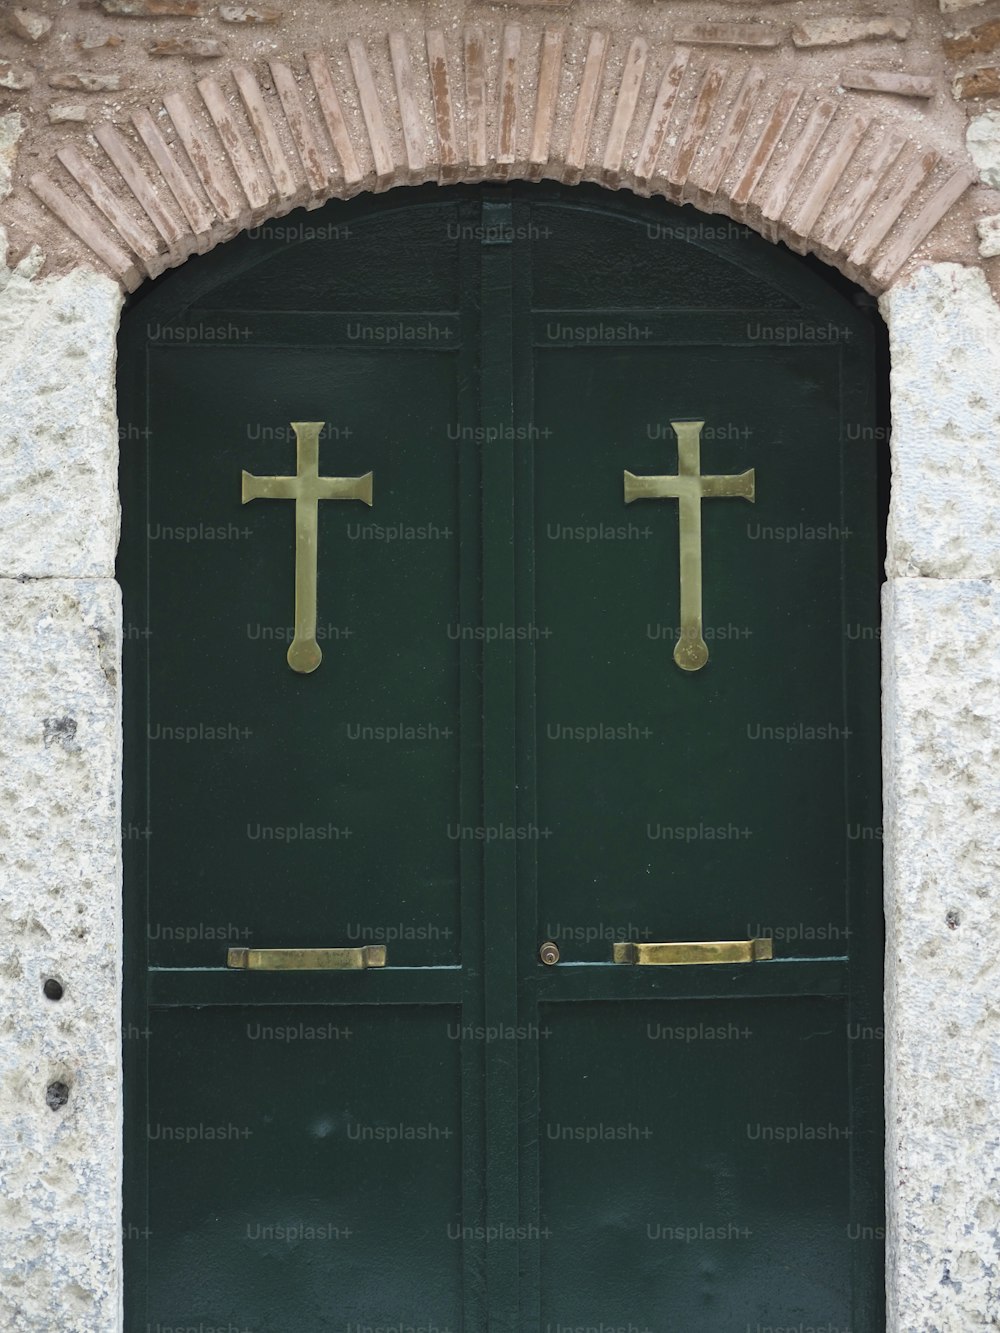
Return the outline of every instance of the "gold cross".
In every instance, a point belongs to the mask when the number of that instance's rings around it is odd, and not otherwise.
[[[675,498],[679,501],[680,605],[680,633],[673,655],[678,666],[687,671],[699,670],[707,662],[709,654],[703,635],[702,608],[702,567],[701,502],[703,498],[740,497],[755,502],[755,469],[750,469],[741,474],[724,476],[700,474],[700,452],[702,421],[674,421],[671,425],[678,438],[678,475],[638,476],[624,470],[624,499],[626,504],[641,499]]]
[[[316,640],[317,590],[318,502],[322,500],[358,500],[372,506],[372,471],[358,477],[319,477],[319,436],[325,422],[292,422],[297,445],[297,472],[295,476],[258,477],[242,470],[242,504],[257,498],[295,499],[296,529],[295,591],[295,634],[287,653],[288,664],[295,672],[310,673],[318,667],[322,659],[322,652]]]

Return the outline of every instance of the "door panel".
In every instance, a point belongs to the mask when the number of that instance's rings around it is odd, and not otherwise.
[[[589,198],[533,201],[531,215],[535,306],[547,313],[553,311],[638,310],[672,312],[675,322],[690,310],[749,311],[757,315],[799,308],[799,302],[776,286],[768,269],[742,262],[743,255],[756,241],[748,229],[721,218],[706,218],[690,212],[653,208],[642,216],[633,211],[607,208],[608,199]],[[707,237],[712,246],[711,263],[699,262],[699,249]]]
[[[126,1326],[240,1326],[261,1333],[396,1325],[496,1333],[629,1325],[659,1333],[743,1333],[748,1325],[881,1329],[881,908],[878,765],[877,563],[873,328],[842,290],[745,231],[652,201],[550,185],[390,192],[260,228],[154,284],[125,317],[122,346],[122,580],[126,606]],[[373,503],[319,502],[317,671],[303,676],[287,666],[296,585],[293,502],[240,499],[240,477],[295,473],[294,421],[323,421],[321,476],[374,474]],[[706,498],[701,505],[706,667],[684,672],[674,663],[680,601],[678,501],[625,502],[622,476],[677,473],[676,421],[702,420],[702,474],[756,473],[756,499]],[[771,938],[773,962],[644,968],[611,961],[616,941],[738,940]],[[384,943],[387,966],[354,971],[248,971],[227,966],[228,949],[351,946]]]
[[[542,1047],[542,1324],[649,1327],[665,1333],[745,1333],[747,1326],[850,1328],[850,1290],[848,1254],[850,1113],[841,1074],[847,1040],[837,1005],[821,999],[759,999],[752,1006],[729,1000],[676,1003],[665,1014],[660,1003],[551,1005],[544,1016],[552,1034]],[[795,1080],[785,1077],[790,1050],[797,1051]]]
[[[151,1039],[158,1051],[150,1093],[151,1205],[148,1223],[159,1253],[150,1292],[149,1321],[173,1328],[177,1307],[177,1275],[183,1272],[187,1323],[277,1329],[297,1326],[328,1328],[398,1322],[400,1309],[420,1310],[428,1323],[456,1327],[460,1324],[461,1248],[455,1241],[461,1216],[460,1047],[452,1038],[457,1014],[437,1007],[370,1006],[329,1011],[267,1006],[172,1010],[155,1014]]]
[[[379,311],[402,312],[439,319],[459,308],[468,294],[460,270],[460,241],[473,219],[458,207],[458,191],[442,200],[439,192],[415,192],[411,199],[391,198],[387,207],[336,205],[320,214],[303,212],[259,227],[237,242],[244,252],[261,257],[251,262],[252,280],[248,282],[246,265],[238,264],[235,276],[223,275],[210,282],[203,305],[220,311],[261,312],[270,317],[278,312],[310,317],[323,324],[331,313],[350,315],[353,321]]]
[[[540,806],[554,831],[539,850],[539,903],[544,934],[603,924],[608,928],[578,958],[608,961],[608,931],[653,931],[646,938],[740,938],[750,934],[809,934],[807,954],[841,953],[847,927],[845,894],[844,717],[842,568],[853,540],[873,566],[872,530],[851,534],[841,484],[839,374],[829,349],[800,348],[782,357],[781,392],[775,392],[775,351],[732,343],[724,347],[536,348],[534,384],[537,415],[553,432],[535,451],[537,618],[547,631],[536,651]],[[705,419],[700,461],[704,473],[756,472],[756,502],[719,497],[702,501],[702,558],[708,667],[682,677],[671,656],[678,637],[678,504],[667,499],[621,505],[622,470],[653,474],[677,472],[677,445],[669,419]],[[851,484],[863,494],[872,478],[854,475]],[[621,322],[643,328],[638,313]]]
[[[478,644],[458,631],[478,622],[480,457],[458,443],[476,416],[477,293],[458,270],[457,219],[470,204],[442,196],[428,213],[353,208],[358,227],[298,247],[281,234],[254,237],[154,290],[129,321],[138,336],[123,343],[123,536],[120,572],[126,599],[126,855],[129,998],[126,1033],[130,1175],[126,1198],[129,1327],[241,1326],[263,1333],[396,1323],[403,1313],[440,1328],[485,1326],[483,1290],[466,1275],[482,1267],[482,1049],[461,1034],[482,1024],[479,847],[457,831],[482,825],[481,692]],[[374,474],[373,503],[320,502],[317,638],[325,657],[313,675],[295,674],[286,663],[294,612],[296,518],[292,501],[240,501],[240,475],[294,475],[297,450],[292,421],[322,421],[320,476]],[[371,971],[239,971],[227,967],[228,949],[354,946],[384,942],[390,965]],[[395,256],[376,283],[371,262],[384,246]]]
[[[455,419],[457,358],[451,353],[226,345],[220,348],[158,347],[151,354],[150,420],[156,429],[148,451],[149,543],[149,783],[156,802],[157,837],[171,850],[150,866],[151,962],[157,966],[210,966],[219,962],[218,938],[189,939],[184,924],[202,920],[206,898],[239,943],[262,947],[364,943],[397,927],[394,963],[455,963],[459,954],[459,852],[440,830],[460,823],[459,643],[447,631],[460,618],[458,546],[460,491],[458,452],[442,443],[440,423]],[[294,676],[284,658],[292,633],[294,503],[261,499],[239,507],[240,470],[262,475],[295,472],[295,438],[278,404],[295,403],[296,420],[331,420],[319,454],[324,475],[375,474],[376,507],[341,501],[321,504],[318,640],[324,651],[323,677]],[[392,539],[405,526],[427,532],[422,541]]]
[[[775,268],[749,288],[734,276],[750,262],[750,247],[687,245],[683,278],[663,279],[662,287],[716,293],[719,273],[727,274],[726,296],[652,306],[627,280],[614,307],[604,290],[585,316],[571,259],[588,254],[588,221],[578,256],[574,209],[548,209],[549,230],[564,240],[562,270],[532,255],[532,352],[520,361],[520,410],[537,425],[531,464],[531,617],[542,628],[533,657],[534,742],[522,756],[542,837],[532,869],[536,938],[557,942],[561,961],[540,978],[551,1035],[539,1045],[538,1170],[542,1243],[540,1323],[624,1324],[710,1333],[761,1325],[863,1327],[878,1314],[875,1244],[851,1241],[862,1198],[856,1183],[877,1170],[878,1109],[850,1103],[850,1084],[875,1067],[848,1034],[878,1007],[877,953],[878,869],[847,833],[878,821],[875,666],[847,653],[847,624],[875,621],[875,454],[852,449],[847,423],[873,420],[873,330],[847,302],[825,301]],[[708,664],[683,673],[671,657],[681,631],[677,500],[622,501],[622,474],[677,474],[680,454],[672,421],[702,421],[701,474],[755,473],[755,503],[729,496],[701,500],[701,563]],[[611,962],[614,942],[747,940],[770,938],[775,961],[728,967],[629,967]],[[650,230],[618,231],[617,272],[649,272]],[[740,1233],[740,1245],[699,1239],[710,1204]],[[658,1222],[699,1240],[665,1245],[644,1238]],[[580,1140],[548,1142],[551,1125],[570,1124]],[[688,1035],[664,1044],[643,1034],[663,1029]],[[649,1139],[601,1138],[626,1126]],[[718,1042],[735,1016],[740,1040]],[[798,1156],[780,1136],[800,1134]]]

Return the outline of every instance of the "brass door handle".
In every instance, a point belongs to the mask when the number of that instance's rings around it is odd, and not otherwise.
[[[651,943],[621,942],[613,944],[613,963],[645,966],[668,966],[702,964],[748,963],[773,959],[772,940],[767,937],[737,941],[698,941]]]
[[[373,944],[352,948],[289,948],[269,949],[229,948],[227,956],[227,967],[254,970],[356,970],[386,966],[386,946]]]

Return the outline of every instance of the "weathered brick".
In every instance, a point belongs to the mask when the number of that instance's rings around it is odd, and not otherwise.
[[[77,44],[81,50],[92,50],[106,48],[118,48],[122,43],[122,37],[113,33],[105,34],[85,34],[77,38]]]
[[[842,72],[840,83],[846,89],[894,94],[900,96],[922,98],[932,98],[937,90],[936,81],[931,77],[903,71],[872,69],[855,69]]]
[[[956,97],[963,100],[978,98],[1000,97],[1000,67],[993,65],[979,67],[960,75],[954,80],[953,89]]]
[[[226,52],[221,42],[215,39],[195,37],[177,37],[158,40],[148,47],[149,55],[156,57],[167,57],[178,56],[194,59],[218,58]]]
[[[868,19],[845,17],[835,17],[803,21],[792,28],[792,44],[800,48],[838,46],[866,40],[906,40],[911,28],[910,20],[883,16]]]
[[[786,35],[786,29],[764,24],[714,23],[705,22],[676,26],[673,33],[675,42],[686,44],[707,44],[740,47],[775,47],[780,45]]]
[[[961,58],[976,54],[986,54],[996,49],[1000,42],[1000,19],[994,19],[959,33],[946,35],[942,39],[945,53],[952,58]]]
[[[48,81],[51,87],[67,90],[93,92],[120,91],[123,86],[123,76],[119,73],[69,72],[50,75]]]
[[[411,30],[388,33],[391,78],[381,49],[376,72],[365,37],[348,39],[347,54],[356,87],[347,91],[353,113],[346,117],[329,60],[314,53],[306,58],[317,98],[304,93],[294,65],[269,61],[277,108],[248,65],[232,72],[264,164],[260,163],[231,104],[231,90],[209,77],[196,84],[218,133],[209,133],[178,92],[163,97],[178,143],[157,128],[162,111],[137,108],[131,117],[160,177],[137,159],[113,125],[97,125],[95,135],[119,175],[103,159],[98,180],[64,135],[56,156],[118,232],[129,228],[136,199],[161,239],[146,247],[128,242],[148,273],[210,244],[269,207],[272,196],[313,206],[373,175],[376,188],[418,176],[497,178],[525,159],[532,177],[554,172],[567,181],[598,172],[616,186],[641,181],[680,199],[713,193],[738,219],[762,219],[768,238],[842,257],[852,236],[848,268],[876,287],[904,261],[963,183],[953,173],[929,201],[915,202],[939,156],[933,149],[914,163],[900,157],[899,136],[848,97],[811,98],[804,84],[779,82],[775,101],[766,64],[754,65],[739,84],[725,55],[705,68],[682,44],[653,81],[659,86],[646,128],[635,123],[655,58],[642,37],[634,38],[624,63],[605,68],[616,38],[592,28],[588,42],[570,41],[562,24],[546,26],[540,45],[520,45],[521,28],[507,17],[491,45],[478,24],[425,33],[433,120],[421,120],[423,69]],[[136,28],[106,19],[211,16],[219,25],[150,23],[139,55],[210,61],[227,53],[219,24],[277,24],[283,11],[262,0],[77,0],[98,18],[80,25],[69,40],[76,52],[121,47],[122,37],[101,28]],[[804,48],[906,39],[911,21],[888,14],[757,21],[732,9],[739,22],[670,23],[689,42],[755,47],[790,41]],[[51,123],[96,119],[86,94],[113,92],[130,83],[128,74],[76,69],[69,58],[48,83],[83,95],[41,104]],[[841,76],[844,88],[927,99],[944,89],[941,78],[863,59]],[[111,232],[95,235],[83,210],[52,181],[38,176],[40,199],[128,285],[138,279],[124,264]],[[1000,97],[1000,62],[963,75],[963,95]],[[1000,40],[1000,18],[949,39],[954,42]],[[464,84],[464,126],[458,129],[451,92]],[[0,88],[21,77],[32,75],[0,65]],[[181,212],[156,204],[165,181]],[[687,95],[675,105],[690,58]],[[633,135],[643,141],[633,155],[626,151]],[[206,207],[189,168],[212,203]],[[289,156],[288,134],[299,158]]]

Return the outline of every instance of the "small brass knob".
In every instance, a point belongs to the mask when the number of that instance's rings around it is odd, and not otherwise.
[[[556,943],[552,941],[546,941],[541,946],[539,950],[539,955],[541,962],[547,965],[554,965],[559,961],[560,955],[560,951]]]

